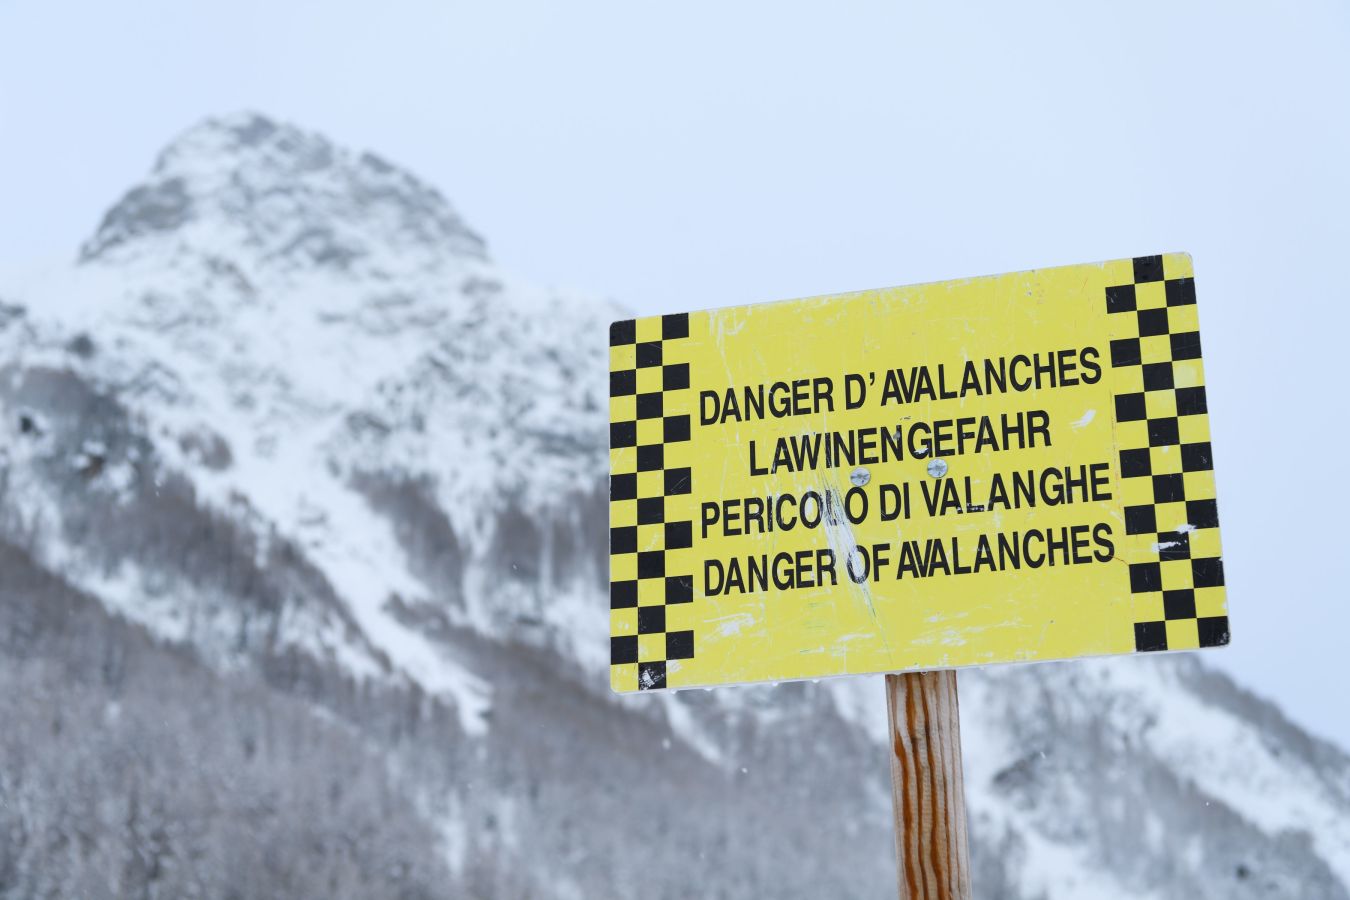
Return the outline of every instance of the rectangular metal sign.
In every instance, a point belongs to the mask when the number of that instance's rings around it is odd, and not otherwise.
[[[1167,255],[616,322],[610,332],[611,685],[619,692],[1217,646],[1229,642],[1212,457],[1192,264],[1187,254]]]

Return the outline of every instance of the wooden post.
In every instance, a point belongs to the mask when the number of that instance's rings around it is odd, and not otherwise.
[[[899,900],[971,900],[966,817],[964,799],[956,672],[946,671],[886,675],[886,684],[893,755],[891,761],[899,892]]]

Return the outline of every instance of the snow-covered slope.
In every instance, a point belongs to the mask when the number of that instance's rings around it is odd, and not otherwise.
[[[391,164],[257,115],[208,120],[166,148],[148,178],[116,203],[70,267],[0,284],[0,539],[48,571],[226,678],[246,674],[365,735],[405,790],[408,804],[440,830],[446,863],[469,896],[758,897],[886,896],[892,876],[881,685],[870,679],[617,700],[606,691],[604,325],[619,312],[606,303],[540,289],[501,270],[439,192]],[[1042,666],[962,675],[963,713],[978,894],[991,897],[1345,897],[1350,880],[1350,764],[1342,753],[1299,732],[1273,709],[1187,658]]]
[[[430,586],[419,578],[387,519],[372,514],[365,492],[415,483],[447,518],[455,546],[425,548],[426,556],[481,558],[489,554],[507,516],[573,509],[603,481],[602,433],[591,426],[604,398],[594,373],[603,361],[595,340],[611,311],[520,285],[485,261],[484,246],[435,191],[367,153],[358,157],[304,132],[249,115],[193,129],[163,153],[150,179],[114,205],[70,272],[46,278],[28,304],[35,313],[5,356],[23,372],[68,370],[117,399],[139,420],[160,465],[185,475],[199,502],[220,510],[246,505],[248,525],[293,540],[336,589],[358,632],[346,637],[304,615],[289,623],[284,639],[342,661],[360,676],[375,670],[370,654],[381,653],[428,690],[451,692],[467,708],[488,689],[383,608],[393,594],[414,602],[452,593],[466,619],[569,613],[563,604],[534,610],[486,608],[483,592],[454,583],[456,572]],[[184,632],[179,598],[163,594],[165,609],[142,601],[142,579],[159,577],[130,563],[91,567],[75,553],[59,562],[79,585],[115,596],[125,612],[176,638],[209,642],[210,634]],[[108,465],[93,486],[109,488],[127,476],[119,465]],[[71,354],[72,338],[87,350]]]

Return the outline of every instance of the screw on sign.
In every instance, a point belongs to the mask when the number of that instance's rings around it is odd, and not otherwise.
[[[610,332],[611,687],[622,693],[886,672],[900,897],[912,898],[970,897],[955,669],[965,666],[1223,646],[1229,634],[1206,392],[1191,258],[1169,254],[990,277],[616,322]]]

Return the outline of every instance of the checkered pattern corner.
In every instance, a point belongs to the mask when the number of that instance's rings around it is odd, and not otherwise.
[[[1150,651],[1225,645],[1229,640],[1208,419],[1194,285],[1188,256],[1168,256],[1134,258],[1131,281],[1105,289],[1105,302],[1112,333],[1110,356],[1125,508],[1125,554],[1134,609],[1135,650]]]
[[[693,517],[692,474],[688,456],[694,402],[688,357],[689,315],[682,314],[614,322],[610,330],[610,425],[611,681],[616,690],[655,690],[672,685],[682,661],[694,658],[694,632],[685,605],[693,602]]]

